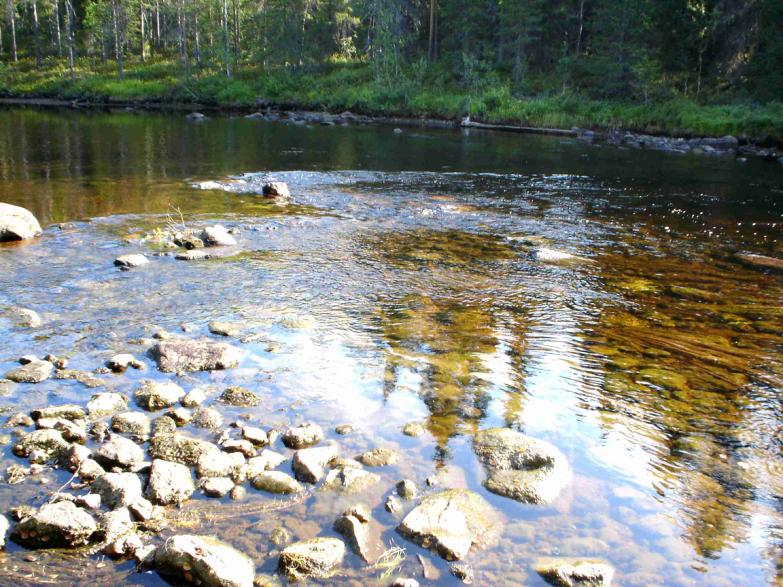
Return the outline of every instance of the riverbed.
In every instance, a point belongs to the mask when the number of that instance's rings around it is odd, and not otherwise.
[[[783,257],[783,169],[765,162],[634,150],[558,137],[507,135],[481,131],[273,123],[225,116],[194,123],[180,113],[0,109],[0,201],[29,208],[45,228],[42,237],[20,244],[0,244],[0,305],[34,309],[43,324],[25,329],[0,316],[0,375],[12,369],[23,354],[67,356],[70,369],[93,371],[115,354],[130,352],[143,361],[145,369],[99,375],[100,390],[132,394],[143,379],[177,381],[182,387],[242,385],[262,398],[255,408],[221,408],[226,422],[243,418],[268,430],[308,421],[319,424],[347,457],[381,446],[399,452],[399,462],[375,469],[381,482],[353,497],[315,490],[287,503],[249,487],[244,501],[196,495],[173,514],[169,533],[211,534],[249,555],[263,575],[275,575],[280,547],[270,537],[282,527],[296,540],[335,535],[334,518],[357,500],[369,505],[385,547],[403,547],[406,555],[391,575],[415,577],[424,585],[458,585],[446,561],[395,533],[400,518],[383,507],[398,480],[410,478],[426,493],[428,477],[440,488],[467,488],[481,495],[503,518],[501,538],[467,558],[478,585],[544,585],[532,567],[540,557],[598,558],[615,567],[615,585],[768,585],[783,580],[783,425],[783,273],[742,263],[737,252]],[[471,442],[477,430],[506,426],[555,445],[574,472],[568,486],[550,504],[526,504],[489,492]],[[24,549],[10,542],[1,556],[0,582],[20,584],[166,584],[154,571],[138,572],[134,562]],[[162,331],[178,337],[221,339],[207,328],[215,320],[241,325],[229,342],[244,351],[238,368],[178,376],[160,372],[146,353],[152,336]],[[146,237],[158,230],[218,224],[233,231],[238,244],[204,261],[180,261]],[[20,384],[0,399],[0,417],[48,405],[85,404],[96,390],[74,380]],[[45,502],[72,474],[54,469],[16,484],[0,483],[0,509]],[[339,573],[323,584],[388,585],[391,576],[349,553]],[[260,188],[271,180],[287,182],[292,196],[286,201],[263,199]],[[123,272],[112,263],[120,254],[147,254],[151,263]],[[12,429],[3,429],[2,469],[23,462],[12,454]],[[407,423],[420,422],[426,432],[414,438],[401,433]],[[345,423],[354,427],[346,436],[333,431]],[[541,251],[567,253],[568,259],[546,257]]]

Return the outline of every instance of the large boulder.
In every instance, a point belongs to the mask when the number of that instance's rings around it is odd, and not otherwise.
[[[189,467],[181,464],[157,459],[153,461],[150,471],[149,483],[147,489],[147,496],[152,502],[164,505],[178,505],[190,498],[195,490]]]
[[[547,582],[558,587],[608,587],[611,583],[614,573],[614,568],[605,561],[601,560],[565,558],[546,558],[538,560],[533,568]]]
[[[479,431],[474,438],[473,445],[474,451],[485,468],[487,475],[484,485],[491,492],[526,503],[539,504],[546,504],[556,499],[560,492],[570,481],[570,469],[565,458],[559,450],[550,444],[507,428],[494,428]]]
[[[137,404],[144,409],[150,411],[154,411],[170,407],[176,404],[185,396],[185,392],[180,386],[175,383],[170,381],[160,382],[149,380],[145,380],[135,392],[135,399]]]
[[[461,560],[473,549],[480,549],[491,543],[498,536],[499,517],[493,508],[478,494],[465,489],[451,489],[432,494],[422,499],[419,505],[404,518],[397,528],[398,533],[424,547],[433,549],[446,560]]]
[[[341,563],[345,555],[345,545],[341,540],[334,538],[313,538],[313,539],[297,542],[285,548],[282,552],[279,559],[279,568],[291,581],[309,577],[320,579],[328,578]]]
[[[155,567],[162,575],[169,575],[185,581],[210,587],[252,587],[255,573],[255,565],[250,558],[227,544],[207,536],[179,535],[167,539],[164,544],[157,549],[155,556]]]
[[[160,370],[166,372],[208,371],[233,368],[238,365],[242,357],[242,352],[237,348],[227,344],[208,340],[168,340],[157,343],[150,351],[151,356],[155,359]]]
[[[32,213],[23,208],[5,203],[0,203],[0,242],[5,241],[12,241],[29,239],[41,234],[42,230],[38,221]]]
[[[88,512],[69,501],[62,501],[45,505],[34,514],[24,519],[14,527],[11,533],[11,540],[27,548],[42,548],[75,547],[87,544],[98,529],[98,525],[94,519]]]

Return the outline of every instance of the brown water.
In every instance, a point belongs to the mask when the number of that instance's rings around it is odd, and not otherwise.
[[[439,577],[422,584],[457,585],[444,562],[394,534],[397,519],[382,508],[396,481],[407,476],[419,484],[438,471],[442,486],[467,487],[481,493],[506,518],[500,543],[470,558],[478,585],[541,585],[530,565],[540,556],[601,557],[617,567],[615,585],[765,585],[783,581],[783,408],[783,276],[738,264],[731,255],[741,250],[783,257],[783,170],[769,163],[616,149],[554,138],[453,131],[407,130],[400,136],[387,127],[310,127],[221,118],[190,125],[181,114],[61,112],[0,110],[0,200],[29,207],[46,227],[43,237],[27,244],[0,246],[0,305],[20,305],[41,312],[45,325],[28,331],[0,318],[0,374],[25,353],[68,355],[74,368],[92,370],[117,351],[145,355],[138,341],[159,327],[177,333],[185,323],[200,337],[213,318],[243,322],[246,358],[239,369],[179,378],[186,390],[200,383],[245,385],[263,396],[260,408],[225,411],[226,419],[249,412],[254,422],[273,428],[308,419],[320,423],[348,457],[379,445],[397,448],[404,456],[399,465],[377,469],[384,481],[358,497],[372,507],[383,542],[405,547],[408,557],[392,574],[422,577],[416,554],[424,555]],[[357,500],[318,490],[294,502],[270,499],[250,488],[246,502],[194,499],[177,515],[172,530],[213,534],[252,555],[262,573],[273,573],[278,559],[269,533],[281,524],[298,539],[331,534],[334,517]],[[574,470],[573,482],[551,506],[525,505],[488,493],[469,441],[476,429],[508,425],[560,447]],[[163,583],[155,573],[136,574],[131,563],[22,550],[13,544],[1,557],[0,582],[22,584]],[[138,240],[147,231],[182,219],[193,227],[217,222],[239,229],[239,250],[223,258],[188,264],[163,256],[137,271],[119,272],[111,264],[119,254],[149,249]],[[87,400],[93,391],[74,381],[51,380],[0,398],[2,412]],[[0,484],[0,508],[41,501],[69,477],[62,471],[16,485]],[[352,553],[334,584],[387,584],[382,569],[364,569]],[[266,178],[287,181],[294,197],[289,205],[274,204],[255,195]],[[159,375],[150,362],[147,371],[105,376],[105,387],[131,394],[140,379]],[[575,263],[547,264],[531,259],[530,247],[542,245],[581,256]],[[404,423],[422,420],[429,433],[414,439],[400,434]],[[353,423],[357,431],[343,439],[330,431],[340,423]],[[2,469],[16,461],[5,440]]]

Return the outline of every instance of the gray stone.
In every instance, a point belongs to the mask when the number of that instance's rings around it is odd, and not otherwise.
[[[46,504],[38,511],[15,526],[11,533],[11,540],[27,548],[42,548],[75,547],[87,544],[98,529],[96,522],[90,514],[69,501],[63,501],[55,503]]]
[[[245,474],[247,478],[251,479],[258,474],[262,472],[272,470],[276,468],[286,461],[286,457],[272,450],[264,449],[259,455],[248,460],[245,466]]]
[[[226,228],[220,225],[213,226],[209,226],[204,228],[200,234],[201,240],[208,246],[233,246],[237,244],[236,239],[230,234]]]
[[[545,581],[558,587],[608,587],[611,583],[614,573],[614,568],[605,561],[600,560],[565,558],[545,558],[536,562],[534,569]]]
[[[333,459],[338,458],[339,452],[335,445],[329,445],[322,447],[317,447],[298,450],[294,455],[292,463],[293,470],[297,479],[304,482],[315,484],[324,476],[325,472],[324,467]]]
[[[190,408],[194,408],[200,406],[206,399],[206,393],[203,388],[195,388],[189,392],[182,398],[181,403],[183,407]]]
[[[176,254],[175,257],[176,260],[190,261],[205,260],[211,258],[211,255],[206,251],[201,249],[197,249],[193,249],[184,251]]]
[[[208,329],[213,334],[229,337],[234,337],[239,335],[242,330],[242,324],[222,321],[211,321],[208,325]]]
[[[392,583],[389,587],[421,587],[418,581],[412,578],[405,578],[397,577]]]
[[[378,544],[372,544],[370,534],[370,519],[369,512],[365,506],[358,505],[343,513],[335,522],[334,527],[336,531],[345,537],[352,548],[365,562],[370,563],[374,561],[381,549]]]
[[[279,568],[291,581],[309,577],[320,579],[325,579],[331,576],[336,568],[341,564],[345,554],[345,545],[341,540],[334,538],[313,538],[313,539],[297,542],[285,548],[282,552],[279,559]]]
[[[119,267],[130,268],[142,266],[149,263],[149,259],[143,254],[127,254],[117,257],[114,261],[114,265]]]
[[[322,428],[316,424],[312,423],[307,423],[302,425],[286,429],[282,436],[283,443],[287,448],[298,449],[305,448],[317,444],[323,440],[324,436]]]
[[[422,423],[418,422],[408,422],[403,428],[403,432],[406,436],[417,437],[422,435],[426,433],[426,429]]]
[[[33,419],[28,415],[19,411],[18,413],[14,414],[7,419],[5,425],[7,427],[25,427],[32,426],[34,423]]]
[[[354,426],[350,424],[343,424],[335,427],[335,432],[340,435],[345,435],[349,434],[354,431]]]
[[[399,456],[397,452],[391,449],[385,448],[377,448],[357,456],[357,460],[366,466],[375,467],[385,466],[395,464],[398,460]]]
[[[128,403],[128,397],[118,393],[109,392],[107,393],[99,393],[92,396],[87,405],[87,409],[91,417],[96,418],[113,414],[127,409]]]
[[[373,485],[377,484],[380,480],[379,476],[360,468],[348,467],[341,467],[329,471],[323,485],[323,489],[332,490],[341,493],[357,493],[362,491]]]
[[[208,536],[180,535],[169,538],[157,550],[155,556],[155,567],[162,575],[170,575],[187,582],[212,587],[252,587],[255,573],[255,565],[250,558],[227,544]]]
[[[228,453],[219,451],[210,451],[201,456],[197,463],[197,476],[200,478],[210,478],[229,477],[236,480],[242,480],[247,477],[243,471],[246,464],[244,455],[240,453]]]
[[[265,471],[258,474],[250,480],[254,488],[277,494],[288,494],[297,493],[303,491],[303,487],[292,476],[280,471]]]
[[[268,438],[266,432],[260,428],[246,426],[242,428],[242,434],[243,438],[257,446],[264,446],[268,444]]]
[[[145,365],[131,354],[127,353],[122,353],[113,356],[108,360],[106,362],[106,366],[114,372],[120,373],[125,371],[130,367],[137,369],[143,369]]]
[[[464,584],[469,585],[473,583],[474,577],[473,567],[465,563],[453,563],[450,567],[451,574],[461,581]]]
[[[6,538],[8,531],[10,527],[10,523],[5,515],[0,514],[0,550],[5,549]]]
[[[165,434],[153,437],[150,443],[150,456],[154,459],[160,459],[172,462],[193,466],[197,465],[200,459],[205,455],[212,452],[220,452],[220,449],[214,444],[207,441],[191,438],[178,433],[174,434]]]
[[[165,505],[178,505],[190,498],[195,489],[190,470],[187,466],[177,463],[156,459],[152,463],[147,491],[147,497],[154,503]]]
[[[545,504],[552,502],[570,481],[570,469],[565,458],[559,450],[550,444],[507,428],[494,428],[480,431],[475,435],[473,445],[474,451],[486,470],[487,478],[483,485],[491,492],[526,503]]]
[[[125,469],[130,469],[144,462],[145,458],[145,454],[142,448],[137,445],[134,441],[124,437],[114,435],[106,442],[97,448],[94,454],[95,460],[105,467],[110,468],[117,467]]]
[[[412,480],[408,479],[404,479],[397,483],[396,488],[397,492],[399,496],[406,500],[410,500],[415,498],[417,494],[417,488],[415,484]]]
[[[135,526],[131,517],[131,513],[127,507],[122,507],[105,513],[100,516],[100,527],[102,535],[102,539],[104,543],[111,543],[117,540],[123,536],[134,531]]]
[[[21,437],[18,443],[12,449],[14,454],[19,457],[28,458],[35,453],[40,454],[41,458],[35,460],[38,462],[43,462],[51,460],[59,460],[69,445],[63,438],[59,431],[52,429],[41,429],[28,433]]]
[[[262,186],[262,195],[266,197],[271,197],[290,198],[290,193],[287,184],[283,182],[268,182]]]
[[[170,418],[175,422],[176,426],[181,427],[185,425],[190,422],[193,418],[193,413],[187,409],[182,407],[178,407],[174,409],[169,411],[165,415]]]
[[[88,458],[78,465],[79,476],[81,480],[88,483],[93,481],[105,473],[105,471],[101,465],[91,458]]]
[[[144,413],[138,412],[123,412],[112,417],[111,424],[111,429],[116,432],[127,434],[139,440],[145,440],[149,437],[151,426],[149,418]]]
[[[34,310],[26,308],[14,307],[5,311],[10,317],[16,327],[23,328],[36,328],[42,325],[43,322],[39,314]]]
[[[37,360],[8,371],[5,375],[5,378],[17,383],[40,383],[50,378],[54,370],[54,365],[47,361]]]
[[[210,497],[222,497],[228,494],[234,488],[235,484],[231,478],[227,477],[212,477],[203,479],[200,486],[206,495]]]
[[[468,490],[460,489],[452,489],[428,495],[404,518],[397,528],[398,533],[420,545],[434,550],[446,560],[461,560],[473,549],[484,548],[498,536],[498,531],[501,526],[497,513],[481,496]]]
[[[83,444],[87,441],[86,423],[83,421],[73,421],[62,418],[39,418],[36,423],[37,429],[52,429],[60,431],[65,441]]]
[[[223,417],[218,411],[213,408],[207,407],[206,408],[202,407],[195,411],[192,421],[193,425],[200,428],[211,429],[213,430],[221,427],[223,423]]]
[[[241,407],[252,407],[258,405],[260,402],[260,398],[255,394],[246,388],[239,386],[232,386],[227,388],[226,388],[219,398],[221,402],[234,406]]]
[[[532,250],[530,254],[532,259],[539,262],[548,263],[561,263],[579,260],[579,257],[569,253],[552,249],[542,247],[537,249]]]
[[[385,509],[390,513],[395,514],[401,512],[403,508],[401,501],[395,496],[389,495],[384,505]]]
[[[145,380],[135,392],[135,399],[137,404],[145,410],[154,411],[170,407],[178,403],[185,394],[184,390],[180,386],[173,382],[158,382],[149,380]]]
[[[24,208],[5,203],[0,203],[0,242],[7,241],[25,240],[36,237],[42,233],[41,227],[38,221],[32,213]]]
[[[249,458],[255,457],[257,453],[257,450],[253,444],[246,440],[228,439],[221,443],[221,448],[226,452],[233,453],[238,452]]]
[[[31,410],[30,414],[33,419],[36,420],[43,418],[61,418],[71,420],[83,420],[86,416],[85,410],[80,406],[73,404],[65,404],[63,405],[51,406],[44,408]]]
[[[177,426],[173,419],[164,414],[151,422],[151,432],[152,436],[161,435],[172,434],[176,432]]]
[[[222,369],[231,369],[238,365],[242,357],[242,352],[238,349],[227,344],[215,342],[208,340],[169,340],[160,342],[153,347],[150,352],[152,356],[156,361],[160,370],[167,372],[208,371]]]

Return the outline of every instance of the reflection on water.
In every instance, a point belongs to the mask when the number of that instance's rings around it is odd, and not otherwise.
[[[200,336],[212,318],[242,322],[246,361],[234,372],[189,375],[183,385],[240,383],[259,393],[263,404],[249,416],[269,428],[310,417],[326,427],[353,422],[358,432],[338,440],[346,457],[380,445],[396,447],[406,455],[399,465],[379,470],[384,482],[360,496],[373,510],[384,543],[401,543],[382,504],[397,479],[439,476],[442,484],[479,490],[507,519],[499,545],[471,558],[478,584],[538,584],[530,565],[540,556],[597,556],[612,562],[619,585],[764,584],[783,580],[783,472],[780,394],[783,383],[783,278],[736,263],[738,249],[782,256],[780,171],[772,166],[650,152],[632,152],[551,138],[414,130],[395,136],[388,127],[308,128],[219,118],[194,126],[178,115],[0,111],[0,200],[27,206],[48,226],[41,240],[0,248],[0,304],[32,307],[44,316],[44,326],[30,332],[0,320],[0,373],[26,352],[66,354],[75,369],[92,370],[115,352],[144,353],[143,339],[160,327],[176,333],[183,324]],[[269,536],[280,525],[298,539],[331,533],[333,518],[355,499],[320,491],[284,508],[252,490],[245,503],[196,500],[177,514],[175,527],[214,533],[253,555],[261,572],[274,572],[277,551]],[[479,428],[507,425],[554,443],[567,455],[576,474],[571,487],[551,506],[526,506],[485,492],[482,473],[470,449],[470,438]],[[116,255],[140,250],[140,235],[182,216],[189,225],[219,222],[238,229],[239,252],[193,265],[163,255],[139,271],[117,272],[111,264]],[[92,392],[75,381],[50,381],[0,397],[3,412],[69,401],[84,402]],[[11,545],[1,576],[34,584],[42,566]],[[62,582],[84,582],[86,560],[36,553]],[[29,482],[22,486],[0,485],[0,507],[42,500],[50,487]],[[126,580],[159,585],[155,574],[135,575],[130,565],[109,563],[89,572],[93,582]],[[288,182],[295,197],[288,205],[264,201],[256,196],[268,176]],[[164,377],[150,370],[105,378],[105,387],[129,394],[141,377]],[[568,263],[542,263],[530,253],[539,246],[578,255]],[[380,577],[351,559],[344,578],[365,584]],[[418,548],[407,542],[408,556],[398,574],[419,575]],[[410,439],[399,432],[408,421],[422,421],[428,434]],[[454,584],[445,564],[432,559],[437,584]],[[15,461],[4,442],[3,467]]]

